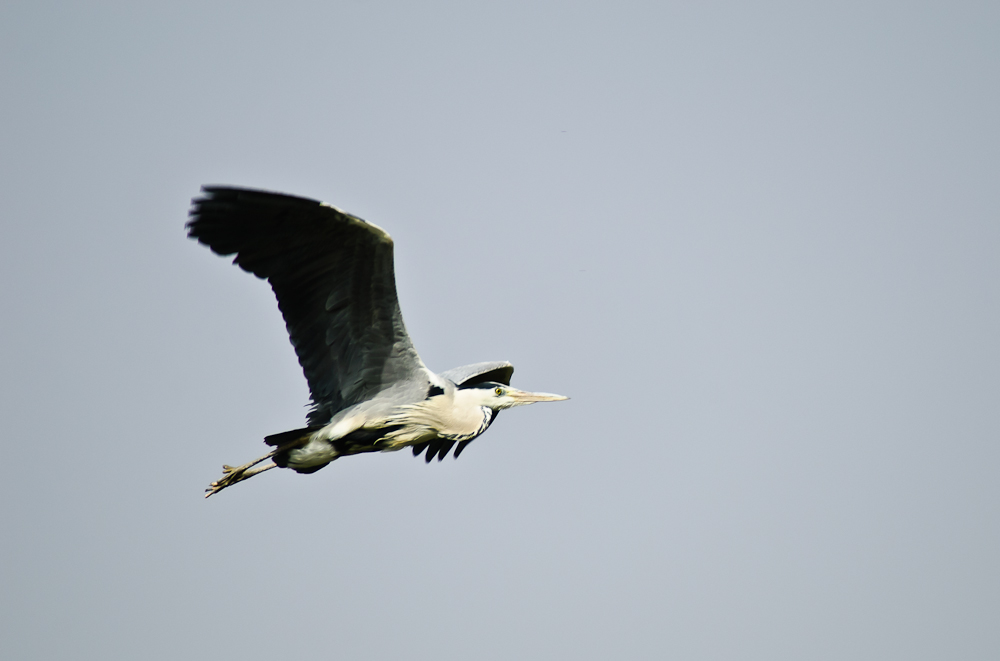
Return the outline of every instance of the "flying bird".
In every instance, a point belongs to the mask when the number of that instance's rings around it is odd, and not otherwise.
[[[265,443],[273,448],[264,456],[240,466],[223,466],[224,475],[206,489],[206,497],[277,466],[301,473],[314,473],[343,455],[411,449],[414,455],[441,460],[454,448],[455,458],[493,423],[501,410],[536,402],[566,400],[564,396],[523,391],[509,386],[514,367],[508,362],[478,363],[435,374],[423,364],[406,331],[396,294],[392,238],[377,226],[320,201],[271,192],[220,186],[204,186],[200,197],[193,198],[187,234],[221,256],[234,256],[233,263],[270,283],[310,390],[311,404],[305,427],[264,437]]]

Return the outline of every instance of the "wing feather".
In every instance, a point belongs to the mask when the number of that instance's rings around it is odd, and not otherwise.
[[[356,217],[314,200],[263,191],[206,185],[201,196],[193,200],[187,234],[222,256],[234,255],[234,264],[270,283],[310,390],[313,407],[307,419],[310,426],[325,425],[337,411],[371,398],[401,380],[426,381],[427,372],[406,332],[396,293],[393,264],[393,242],[385,231]]]
[[[490,381],[509,385],[514,369],[510,362],[504,361],[497,361],[493,362],[484,362],[453,368],[440,374],[460,387],[467,387],[481,383]]]

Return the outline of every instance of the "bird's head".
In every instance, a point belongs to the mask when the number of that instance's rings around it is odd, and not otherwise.
[[[520,390],[500,383],[492,382],[484,382],[465,388],[469,390],[476,390],[477,398],[482,400],[480,405],[488,407],[496,411],[537,402],[568,400],[568,397],[554,394],[529,392]]]

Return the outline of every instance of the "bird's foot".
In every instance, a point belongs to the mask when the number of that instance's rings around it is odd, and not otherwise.
[[[272,462],[262,467],[257,467],[258,464],[269,458],[269,455],[249,463],[237,467],[233,467],[228,465],[223,465],[223,477],[211,483],[206,489],[206,493],[205,497],[207,498],[230,486],[262,472],[277,467]]]
[[[235,467],[227,465],[223,465],[223,477],[217,480],[212,482],[206,490],[206,498],[241,480],[246,470],[250,468],[253,464],[246,464],[246,465]]]

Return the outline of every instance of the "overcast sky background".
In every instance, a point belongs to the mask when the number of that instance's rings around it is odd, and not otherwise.
[[[645,2],[10,2],[0,5],[0,434],[0,657],[7,659],[901,659],[1000,659],[1000,4],[988,2],[685,3]],[[515,386],[570,395],[572,400],[508,412],[458,459],[428,466],[405,453],[351,457],[309,477],[276,470],[205,501],[202,491],[222,467],[261,455],[263,435],[302,426],[308,394],[268,286],[184,237],[189,201],[206,182],[261,187],[325,200],[386,228],[396,240],[398,290],[408,329],[430,369],[485,360],[512,360]]]

